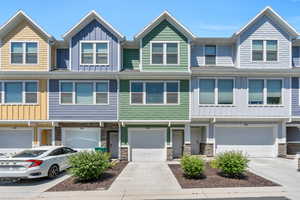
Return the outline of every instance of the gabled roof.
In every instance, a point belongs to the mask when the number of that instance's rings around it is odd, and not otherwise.
[[[140,39],[148,33],[155,27],[164,20],[166,20],[169,22],[175,27],[182,33],[187,37],[191,39],[195,39],[196,37],[195,35],[171,15],[168,11],[164,11],[163,13],[156,18],[140,32],[134,36],[135,41],[136,40]]]
[[[261,16],[265,15],[269,16],[274,20],[289,33],[293,36],[298,38],[299,34],[294,27],[293,27],[286,21],[276,12],[270,7],[268,6],[265,8],[260,12],[251,20],[243,27],[240,30],[233,34],[233,36],[237,36],[244,32],[247,28],[255,23]]]
[[[62,36],[65,40],[70,38],[80,31],[80,30],[88,24],[93,20],[95,19],[100,23],[106,28],[110,31],[118,38],[121,40],[125,40],[125,36],[124,36],[119,32],[110,24],[103,18],[94,10],[92,10],[85,16],[75,25],[68,31]]]
[[[4,24],[0,27],[0,37],[2,37],[4,36],[12,30],[20,22],[25,19],[26,20],[34,27],[38,30],[49,39],[54,40],[55,40],[53,36],[48,33],[42,28],[33,20],[27,15],[24,11],[20,10]]]

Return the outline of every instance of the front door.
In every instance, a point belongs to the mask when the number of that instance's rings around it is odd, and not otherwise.
[[[119,137],[118,132],[111,132],[109,133],[110,149],[111,157],[114,158],[118,158],[119,144]]]
[[[40,132],[40,146],[48,146],[52,145],[52,129],[42,129]]]
[[[173,146],[173,157],[176,158],[181,158],[183,153],[184,136],[184,131],[182,130],[173,130],[172,132],[173,136],[172,140]]]

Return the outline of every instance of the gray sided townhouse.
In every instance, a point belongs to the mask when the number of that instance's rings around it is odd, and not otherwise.
[[[0,152],[11,152],[32,147],[48,145],[66,145],[80,150],[99,148],[105,148],[116,158],[132,161],[161,161],[179,158],[184,154],[214,156],[219,153],[230,150],[240,150],[252,157],[272,157],[292,155],[300,151],[300,113],[299,86],[300,46],[299,33],[271,8],[267,7],[231,37],[217,38],[205,38],[196,36],[169,13],[165,11],[138,33],[132,40],[128,40],[94,10],[89,13],[63,35],[63,40],[57,40],[47,33],[22,11],[13,16],[0,30],[1,47],[0,78],[1,103],[0,108]]]

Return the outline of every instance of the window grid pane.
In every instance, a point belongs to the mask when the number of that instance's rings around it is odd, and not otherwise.
[[[263,61],[264,57],[263,59],[263,40],[253,40],[252,43],[252,60],[255,61]]]
[[[164,102],[164,83],[146,83],[146,103],[149,104],[163,104]]]
[[[11,63],[16,64],[23,64],[23,43],[21,42],[12,42],[11,45]]]
[[[6,82],[5,85],[4,89],[5,93],[5,103],[22,103],[23,86],[22,82]]]
[[[96,43],[96,64],[107,64],[108,62],[108,47],[107,43]]]
[[[26,63],[29,64],[37,64],[37,43],[35,42],[29,42],[27,43],[26,44]]]
[[[76,104],[93,104],[93,83],[76,83],[75,90],[76,88]]]
[[[282,99],[281,95],[282,91],[282,81],[280,80],[267,80],[267,104],[280,104],[282,103]]]
[[[264,80],[249,80],[249,102],[247,103],[252,104],[263,104],[264,102],[264,97],[263,93],[264,87]]]
[[[213,79],[201,79],[199,82],[199,104],[214,104],[215,102],[215,80]]]
[[[178,62],[178,44],[176,43],[168,43],[166,44],[167,46],[167,64],[177,64]]]
[[[233,104],[233,80],[221,79],[219,79],[218,82],[218,104]]]
[[[267,55],[266,57],[267,61],[277,61],[277,40],[268,40],[266,41],[267,43]]]
[[[84,64],[93,64],[93,43],[81,43],[81,63]]]

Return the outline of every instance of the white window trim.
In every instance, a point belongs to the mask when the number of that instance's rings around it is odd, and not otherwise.
[[[35,40],[10,40],[9,45],[9,61],[10,65],[17,65],[26,66],[39,65],[39,41]],[[23,53],[23,62],[21,63],[12,63],[11,60],[12,49],[11,46],[12,48],[12,43],[22,43]],[[37,63],[26,63],[26,43],[37,43]]]
[[[266,107],[264,106],[271,107],[280,107],[284,106],[284,95],[283,91],[284,85],[284,79],[282,78],[247,78],[247,103],[248,107]],[[264,81],[263,96],[263,104],[249,104],[249,81],[252,80],[262,80]],[[267,80],[281,80],[282,85],[281,90],[281,104],[267,104]]]
[[[129,97],[130,105],[155,105],[153,106],[160,105],[180,105],[180,82],[179,80],[157,81],[152,80],[148,81],[132,80],[134,81],[130,81],[130,86],[129,84],[130,89],[130,93]],[[153,104],[147,104],[146,101],[146,83],[162,83],[165,85],[163,86],[164,88],[163,94],[164,98],[163,103]],[[142,90],[143,98],[143,103],[132,103],[132,99],[131,96],[132,92],[131,87],[132,83],[142,83],[143,85],[143,92]],[[167,83],[177,83],[178,85],[178,90],[177,103],[167,103]]]
[[[0,81],[1,85],[1,101],[0,105],[39,105],[40,92],[39,85],[39,81],[37,80],[2,80]],[[10,83],[8,82],[13,83],[13,82],[22,83],[22,102],[18,103],[6,103],[5,100],[5,83]],[[28,82],[35,82],[37,85],[37,102],[35,103],[26,103],[26,98],[25,93],[26,95],[25,87],[25,83],[27,83]]]
[[[150,41],[150,65],[158,66],[160,65],[171,66],[175,66],[180,65],[180,41]],[[152,63],[152,44],[154,43],[162,43],[163,45],[163,63],[161,64],[156,64]],[[167,64],[167,43],[177,43],[177,51],[178,49],[177,56],[177,63],[175,64]]]
[[[84,105],[82,106],[91,105],[109,105],[110,103],[110,81],[108,80],[75,80],[77,81],[71,80],[60,80],[59,83],[59,105]],[[91,104],[77,104],[76,101],[76,83],[92,83],[93,85],[93,103]],[[100,93],[101,92],[96,92],[96,83],[106,83],[108,84],[108,88],[107,95],[108,95],[107,99],[107,103],[101,103],[103,104],[97,103],[96,102],[96,93]],[[61,84],[64,83],[72,83],[72,98],[72,103],[62,103],[61,100]],[[71,93],[71,92],[65,92],[67,93]]]
[[[202,107],[214,107],[218,106],[223,107],[234,107],[236,103],[235,96],[235,91],[236,85],[235,80],[236,82],[235,78],[231,77],[202,77],[197,80],[198,95],[198,105]],[[233,103],[231,104],[219,104],[218,101],[218,91],[219,93],[218,82],[220,80],[233,80]],[[212,104],[201,104],[200,101],[200,80],[210,80],[208,79],[213,79],[215,81],[214,98],[214,103]]]
[[[250,47],[251,51],[250,55],[251,59],[251,62],[254,63],[263,63],[261,62],[268,63],[278,63],[279,61],[279,40],[277,39],[253,39],[252,38]],[[253,48],[253,41],[256,40],[262,40],[263,42],[263,59],[264,60],[258,61],[253,60],[253,55],[252,57],[253,50],[252,52]],[[271,40],[277,41],[277,60],[271,61],[267,61],[267,41],[271,41],[269,40],[273,41]]]
[[[204,62],[204,66],[217,66],[218,65],[217,61],[218,49],[218,45],[214,44],[204,44],[203,47],[203,56],[204,60],[203,58]],[[216,55],[215,56],[216,60],[215,63],[217,64],[206,64],[206,55],[205,50],[206,52],[206,46],[216,46]]]
[[[109,65],[110,61],[109,63],[110,57],[110,50],[109,41],[107,40],[81,40],[79,43],[79,55],[80,65],[85,66],[95,65],[98,66],[105,66]],[[93,45],[93,63],[89,64],[82,63],[82,43],[92,43]],[[96,63],[96,44],[100,44],[98,43],[106,43],[107,45],[107,63],[101,64]]]

